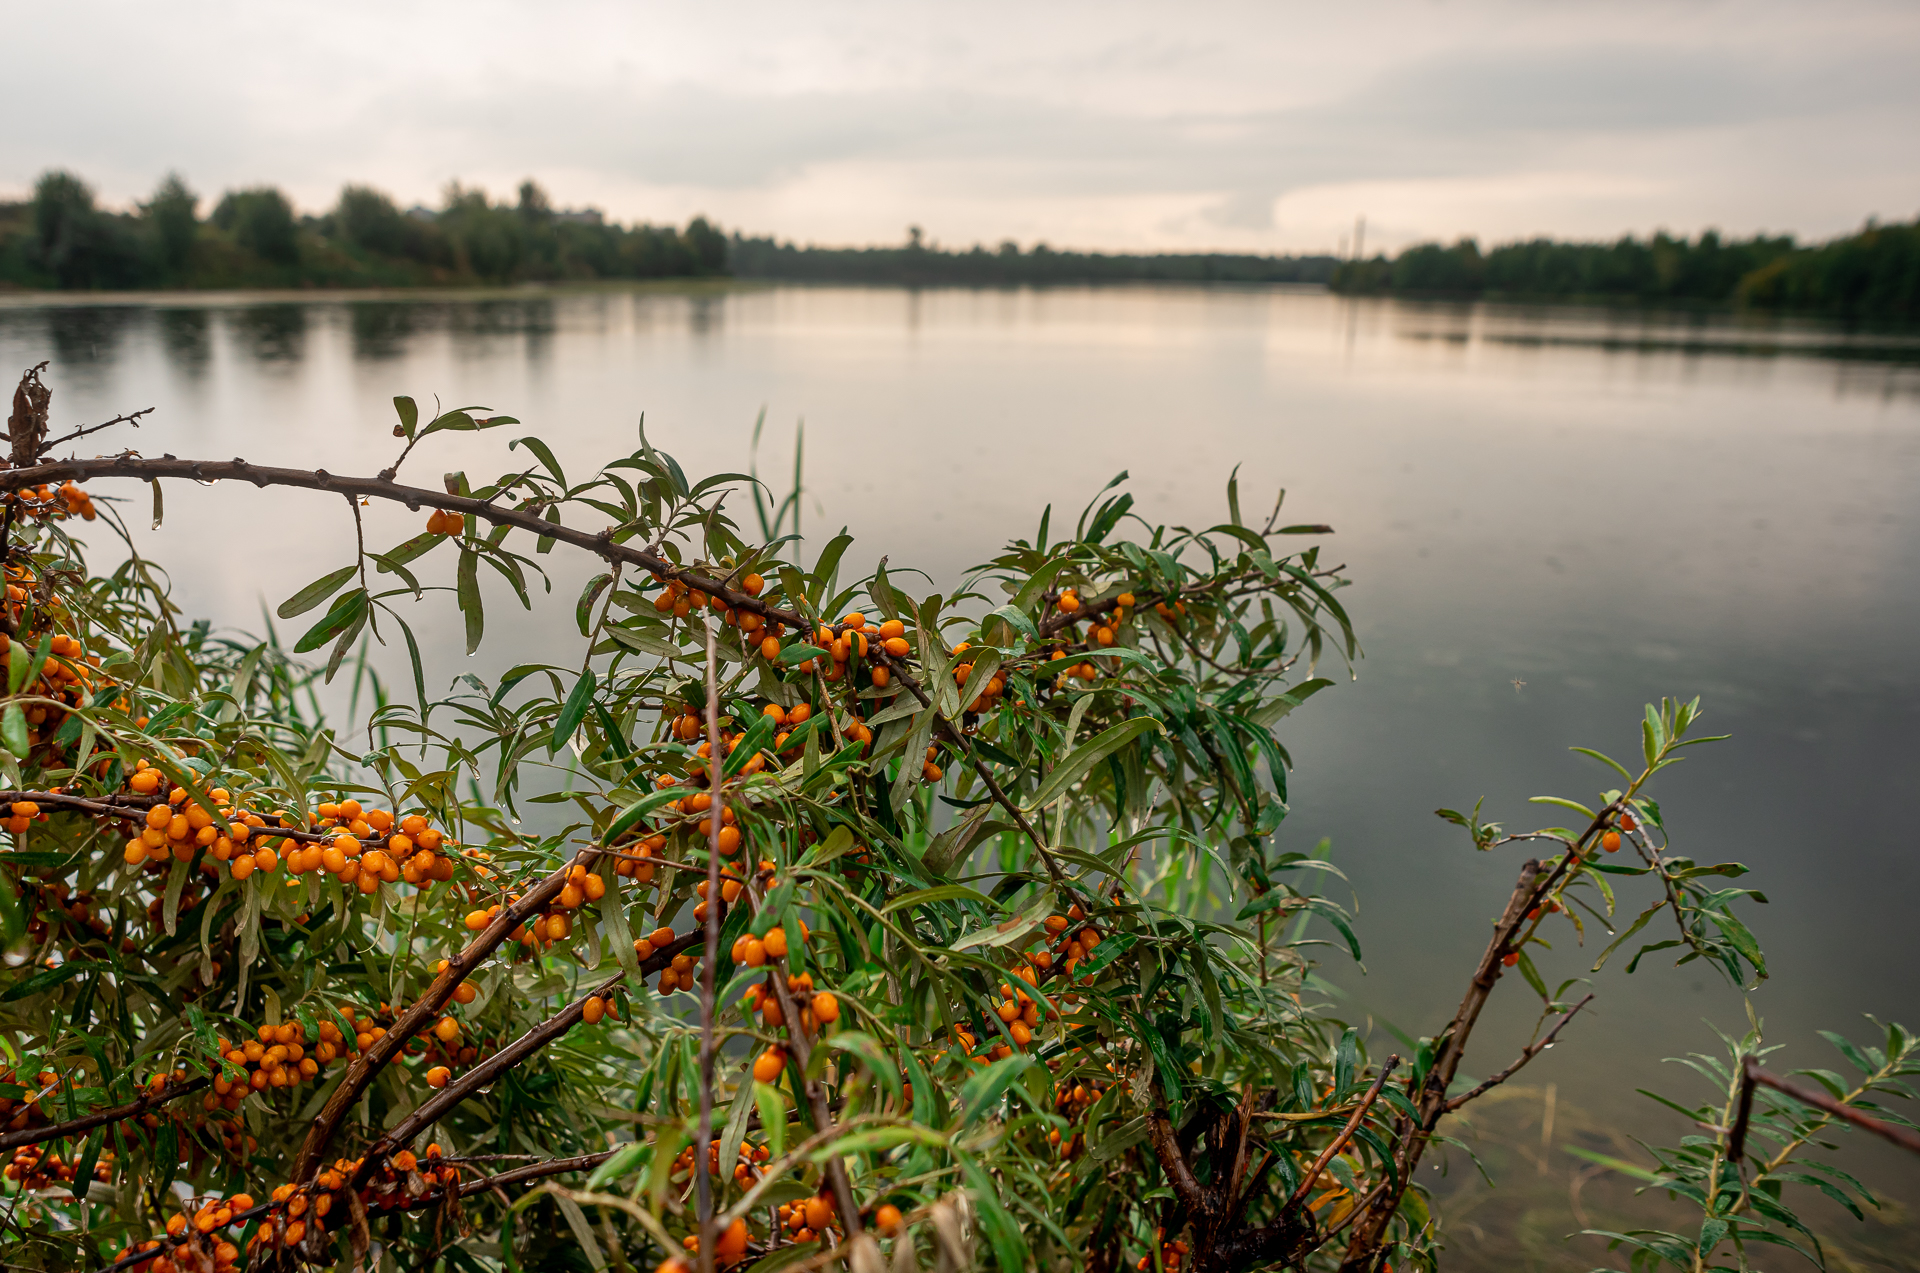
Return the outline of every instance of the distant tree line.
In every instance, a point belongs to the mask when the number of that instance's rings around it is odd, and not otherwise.
[[[150,200],[125,213],[101,208],[87,184],[71,173],[56,170],[40,177],[29,202],[0,203],[0,286],[75,289],[448,285],[534,281],[686,277],[726,273],[727,239],[718,228],[698,216],[684,228],[606,223],[597,213],[558,212],[535,182],[522,183],[515,203],[495,203],[482,191],[451,185],[439,210],[401,210],[388,195],[366,186],[347,185],[333,208],[319,215],[299,215],[282,191],[267,187],[227,192],[203,220],[198,197],[176,174],[165,178]]]
[[[1346,294],[1568,300],[1629,300],[1640,303],[1738,304],[1760,308],[1820,312],[1844,318],[1920,321],[1920,220],[1912,224],[1876,225],[1821,245],[1800,246],[1789,236],[1724,241],[1712,230],[1690,240],[1660,233],[1645,241],[1629,236],[1612,243],[1568,243],[1543,239],[1500,245],[1484,253],[1472,238],[1447,246],[1432,243],[1413,246],[1395,256],[1343,262],[1332,272],[1330,287]]]
[[[1010,240],[991,250],[978,244],[964,249],[949,249],[927,244],[916,226],[904,245],[855,248],[803,247],[769,238],[732,237],[728,251],[733,274],[753,278],[916,285],[996,286],[1000,285],[1140,281],[1168,281],[1192,283],[1329,283],[1338,262],[1332,255],[1303,257],[1212,253],[1176,254],[1113,254],[1055,250],[1043,243],[1026,250]]]

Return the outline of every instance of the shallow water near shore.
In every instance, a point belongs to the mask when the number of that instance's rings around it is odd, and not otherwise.
[[[415,297],[11,299],[0,300],[0,367],[51,359],[57,428],[157,406],[138,433],[103,435],[103,446],[370,472],[391,461],[394,393],[516,414],[573,468],[632,447],[637,422],[691,471],[744,468],[755,415],[768,410],[762,468],[789,473],[795,422],[805,417],[808,535],[851,528],[858,566],[919,564],[941,588],[1011,535],[1031,533],[1045,504],[1072,515],[1122,468],[1150,520],[1210,525],[1235,465],[1249,510],[1286,486],[1289,521],[1329,521],[1365,653],[1356,679],[1316,698],[1282,727],[1296,764],[1286,845],[1309,850],[1325,836],[1357,895],[1366,974],[1330,950],[1326,972],[1381,1054],[1449,1017],[1522,856],[1478,853],[1431,810],[1473,804],[1515,829],[1557,821],[1528,795],[1593,796],[1607,774],[1568,745],[1635,756],[1640,706],[1663,695],[1705,696],[1707,732],[1732,734],[1656,780],[1676,849],[1704,861],[1743,860],[1773,903],[1748,910],[1774,976],[1746,999],[1785,1050],[1775,1068],[1839,1065],[1818,1029],[1868,1036],[1867,1012],[1920,1027],[1908,804],[1920,751],[1920,358],[1908,340],[1734,316],[1353,301],[1310,290],[1131,287],[996,291],[747,286]],[[1487,1191],[1460,1154],[1432,1181],[1461,1219],[1447,1268],[1590,1268],[1609,1261],[1601,1244],[1564,1235],[1660,1213],[1563,1146],[1633,1157],[1629,1134],[1674,1141],[1691,1130],[1633,1090],[1647,1086],[1692,1103],[1712,1097],[1664,1057],[1719,1048],[1710,1028],[1744,1029],[1744,997],[1698,963],[1674,970],[1653,956],[1629,977],[1618,959],[1594,979],[1598,999],[1478,1122],[1500,1190]],[[286,492],[168,490],[166,523],[141,546],[170,567],[185,612],[259,632],[266,608],[345,558],[353,527],[327,499]],[[458,655],[452,619],[427,623],[430,679],[495,672],[525,658],[577,653],[578,633],[527,618],[490,594],[488,643],[473,661]],[[1467,1061],[1481,1075],[1511,1061],[1533,1025],[1525,985],[1502,986]],[[429,485],[447,468],[491,476],[519,459],[494,432],[409,460],[410,479]],[[1836,1222],[1863,1268],[1920,1268],[1914,1232]],[[1914,1164],[1874,1150],[1858,1160],[1897,1199],[1920,1200]],[[370,542],[384,547],[417,529],[403,509],[369,509]],[[1596,952],[1556,940],[1548,980],[1587,974]],[[587,571],[554,554],[555,596],[571,599]]]

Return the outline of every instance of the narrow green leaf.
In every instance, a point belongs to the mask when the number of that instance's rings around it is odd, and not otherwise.
[[[1057,765],[1027,804],[1028,811],[1036,811],[1049,805],[1101,761],[1148,732],[1166,732],[1159,722],[1151,717],[1142,716],[1131,719],[1106,729],[1073,751]]]
[[[592,703],[598,685],[597,674],[590,667],[579,677],[564,703],[551,731],[547,754],[553,755],[572,738]]]
[[[462,547],[457,574],[457,592],[459,607],[465,621],[466,652],[470,655],[476,652],[481,642],[484,628],[483,604],[478,583],[478,554]]]
[[[277,616],[284,619],[290,619],[306,612],[329,597],[355,575],[358,566],[348,565],[308,584],[279,606],[276,611]]]

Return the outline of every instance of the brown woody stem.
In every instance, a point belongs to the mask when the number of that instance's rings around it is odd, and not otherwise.
[[[1729,1158],[1737,1162],[1742,1156],[1753,1087],[1766,1086],[1802,1104],[1810,1106],[1883,1138],[1912,1152],[1920,1153],[1920,1134],[1863,1113],[1849,1105],[1821,1093],[1799,1087],[1763,1068],[1750,1056],[1744,1065],[1740,1115],[1729,1136]]]
[[[706,642],[706,691],[705,714],[708,743],[707,771],[709,783],[707,888],[704,930],[705,958],[700,977],[700,1094],[694,1170],[698,1224],[698,1266],[701,1273],[713,1273],[717,1237],[710,1175],[707,1164],[713,1128],[715,1065],[717,1046],[716,1017],[716,970],[719,954],[722,899],[720,836],[724,821],[724,752],[718,723],[719,701],[717,634],[710,609],[703,612]]]
[[[1390,1075],[1400,1062],[1398,1055],[1390,1055],[1387,1060],[1341,1131],[1323,1150],[1302,1178],[1282,1210],[1291,1210],[1299,1206],[1327,1166],[1354,1136]]]
[[[772,957],[768,962],[775,994],[788,1029],[789,1045],[803,1077],[803,1095],[808,1102],[817,1130],[823,1133],[832,1125],[832,1109],[818,1080],[808,1076],[812,1050],[801,1023],[797,1005],[787,983],[788,965],[785,957]],[[841,1159],[837,1155],[826,1162],[826,1174],[834,1193],[844,1232],[850,1236],[861,1231],[858,1207]]]
[[[138,1116],[154,1107],[208,1086],[211,1080],[201,1077],[181,1083],[169,1083],[158,1091],[149,1090],[133,1101],[123,1105],[97,1111],[69,1121],[41,1127],[9,1132],[0,1136],[0,1151],[78,1134],[99,1126]]]
[[[292,1178],[297,1183],[306,1184],[317,1174],[327,1147],[352,1105],[378,1074],[452,997],[458,985],[526,920],[540,911],[564,889],[571,866],[591,860],[598,850],[589,846],[537,884],[518,901],[503,909],[467,946],[451,958],[424,993],[400,1017],[349,1066],[346,1075],[313,1122],[299,1156]]]

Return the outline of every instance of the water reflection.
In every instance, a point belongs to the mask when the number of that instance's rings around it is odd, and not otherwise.
[[[262,363],[298,362],[305,356],[309,311],[306,305],[287,303],[246,307],[228,312],[229,331],[240,352]]]
[[[211,313],[205,308],[166,307],[157,311],[157,321],[162,347],[170,364],[191,374],[203,373],[212,356]]]
[[[77,306],[47,310],[42,337],[46,351],[43,355],[63,366],[108,369],[117,361],[123,344],[145,316],[138,310],[123,307]]]
[[[347,304],[353,356],[359,359],[388,359],[402,356],[421,324],[422,307],[416,303],[396,301],[364,301]]]

